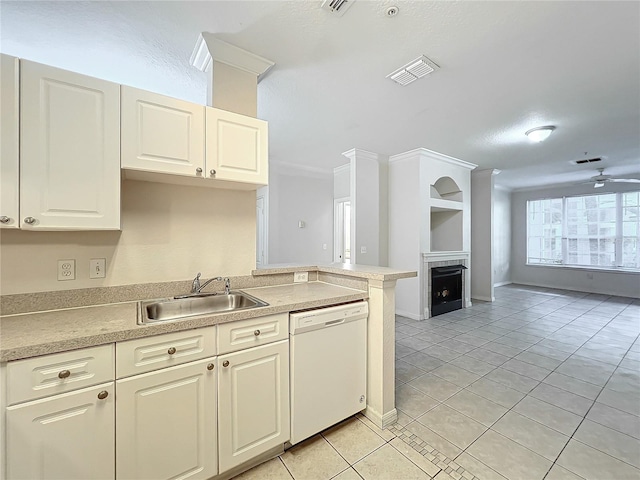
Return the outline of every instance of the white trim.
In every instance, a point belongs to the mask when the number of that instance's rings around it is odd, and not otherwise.
[[[190,59],[190,64],[202,71],[206,72],[211,66],[214,60],[256,75],[259,82],[264,76],[275,64],[274,62],[236,46],[223,41],[215,37],[212,33],[202,31],[197,40]]]
[[[346,157],[351,160],[355,159],[359,157],[376,161],[379,161],[380,155],[376,153],[356,148],[354,148],[349,150],[342,153],[342,155]]]
[[[495,297],[491,297],[479,296],[473,295],[472,297],[473,299],[488,302],[493,302],[495,301]]]
[[[374,410],[368,405],[364,411],[362,412],[371,422],[375,424],[378,428],[383,429],[397,422],[398,414],[396,408],[390,411],[383,415],[378,412]]]
[[[346,164],[336,167],[333,169],[334,175],[337,174],[342,173],[342,172],[350,169],[350,163],[346,163]]]
[[[425,319],[421,315],[417,315],[413,313],[397,309],[396,308],[395,314],[404,317],[414,320],[423,320]]]
[[[291,162],[275,161],[271,158],[269,162],[272,171],[275,171],[275,173],[294,176],[297,174],[315,178],[326,178],[333,175],[333,170],[331,169],[313,166],[296,164]]]
[[[395,155],[389,156],[389,163],[402,160],[411,159],[416,157],[425,158],[451,164],[471,170],[475,169],[478,165],[461,160],[444,154],[423,148],[418,148],[406,152]]]
[[[576,289],[569,289],[562,285],[555,285],[547,283],[543,284],[536,283],[532,282],[524,282],[516,280],[512,284],[518,285],[531,286],[545,288],[549,288],[567,291],[571,292],[592,293],[615,296],[636,299],[640,299],[640,296],[634,297],[632,296],[622,295],[618,292],[612,291],[604,291],[601,289],[587,289],[587,287],[580,287],[585,289],[580,290]]]
[[[503,282],[494,283],[494,287],[499,287],[507,285],[514,283],[510,281],[505,281]]]

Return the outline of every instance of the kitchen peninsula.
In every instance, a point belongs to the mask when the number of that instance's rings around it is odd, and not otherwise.
[[[348,265],[321,266],[276,266],[253,271],[251,275],[230,278],[231,287],[264,301],[268,306],[225,313],[187,317],[179,320],[138,325],[139,300],[172,297],[188,291],[191,281],[185,281],[0,296],[2,339],[0,343],[0,370],[5,396],[2,400],[3,444],[8,410],[16,412],[24,405],[43,404],[51,399],[86,392],[120,413],[116,418],[125,418],[126,409],[114,406],[128,401],[127,389],[138,388],[134,381],[181,370],[182,379],[188,368],[203,368],[189,375],[206,377],[208,369],[222,377],[223,358],[237,358],[245,352],[279,348],[288,340],[288,312],[368,300],[369,316],[367,324],[367,398],[365,415],[381,428],[395,422],[394,375],[395,287],[397,279],[414,277],[417,273],[386,268]],[[45,381],[31,392],[30,380],[25,373],[20,389],[12,389],[18,375],[11,376],[11,365],[53,359],[78,352],[92,352],[102,348],[105,371],[101,379],[85,380],[70,367],[50,366],[55,375],[49,379],[44,369],[38,372]],[[218,467],[203,467],[219,473],[215,478],[227,478],[282,451],[284,441],[272,438],[278,445],[242,455],[223,451],[230,442],[219,442]],[[245,324],[252,342],[265,342],[247,350],[223,350],[224,339],[233,337],[230,331]],[[130,346],[137,355],[154,349],[165,358],[136,359],[136,363],[123,364],[124,353]],[[184,355],[196,352],[189,363],[170,353],[176,348],[161,340],[186,342],[191,345]],[[217,328],[218,350],[207,349],[207,334]],[[275,325],[272,331],[264,328],[259,338],[254,332],[255,323]],[[225,439],[226,419],[218,415],[218,435]],[[117,457],[128,440],[115,435],[115,444]],[[75,377],[80,381],[74,386],[58,385],[48,390],[43,386],[62,383]],[[146,361],[168,362],[163,369],[152,371]],[[306,272],[307,282],[295,283],[294,279],[299,272]],[[222,408],[223,384],[218,384],[218,409]],[[283,394],[282,411],[288,408],[288,394]],[[214,282],[210,291],[220,290],[220,282]],[[111,396],[115,378],[118,395]],[[110,455],[100,454],[107,465]],[[125,468],[127,462],[120,462],[117,468]],[[12,446],[7,443],[1,448],[10,450]],[[64,378],[67,369],[74,372]],[[157,433],[145,433],[149,438]]]

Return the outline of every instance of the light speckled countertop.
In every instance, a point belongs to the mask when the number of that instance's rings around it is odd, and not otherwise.
[[[137,302],[129,302],[23,314],[0,317],[0,362],[8,361],[149,336],[207,326],[266,315],[366,299],[367,292],[321,282],[303,283],[244,289],[242,290],[266,302],[270,306],[234,312],[190,317],[181,320],[137,326]]]
[[[262,268],[252,271],[252,276],[268,275],[304,271],[313,271],[329,273],[367,279],[387,281],[416,277],[418,272],[413,271],[399,270],[387,267],[333,263],[334,264],[320,265],[286,264],[278,265],[267,265]]]

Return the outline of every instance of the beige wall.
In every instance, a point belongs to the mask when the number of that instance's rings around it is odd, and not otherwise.
[[[0,294],[8,294],[182,280],[193,278],[197,272],[202,272],[202,277],[248,275],[255,266],[255,192],[181,186],[125,180],[122,185],[122,232],[33,232],[14,230],[2,230],[0,234]],[[76,279],[72,281],[57,281],[57,259],[76,258]],[[105,279],[89,279],[89,262],[90,258],[107,258],[107,274]]]

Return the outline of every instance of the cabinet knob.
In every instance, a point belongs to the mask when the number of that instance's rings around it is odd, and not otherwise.
[[[10,217],[6,216],[0,216],[0,223],[5,224],[9,223],[11,219]]]
[[[98,399],[102,400],[108,397],[108,395],[109,395],[107,391],[102,391],[98,393]]]
[[[257,336],[259,336],[261,332],[259,331],[261,330],[257,329],[254,331],[254,335]]]
[[[24,222],[27,224],[31,225],[35,223],[36,221],[34,217],[25,217]]]
[[[199,167],[197,169],[196,167],[196,172],[197,174],[201,174],[203,171],[203,169]]]
[[[223,364],[224,367],[228,367],[229,365],[229,361],[224,361]]]
[[[71,374],[72,373],[68,370],[62,370],[64,371],[60,371],[58,375],[59,378],[62,379],[68,378]]]
[[[209,363],[207,366],[207,370],[211,371],[212,370],[214,369],[214,365],[213,363]]]
[[[170,347],[167,352],[170,355],[172,355],[176,353],[176,348],[172,347]]]
[[[215,169],[211,169],[210,172],[211,176],[215,176],[216,175],[216,171]]]

